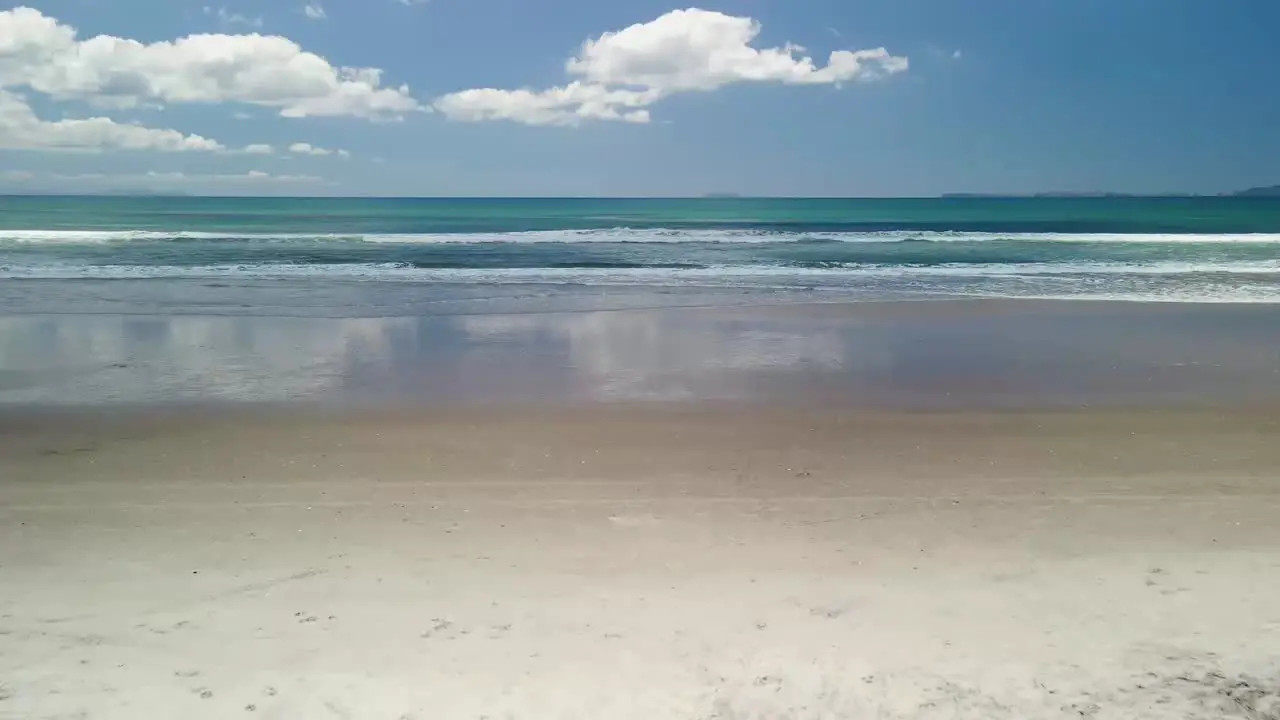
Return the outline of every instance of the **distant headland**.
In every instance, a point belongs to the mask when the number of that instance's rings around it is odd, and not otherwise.
[[[1245,197],[1280,197],[1280,185],[1256,187],[1248,189],[1235,193],[1234,196]]]
[[[940,196],[946,198],[1139,198],[1162,197],[1280,197],[1280,185],[1272,185],[1249,188],[1244,190],[1214,195],[1201,195],[1190,193],[1173,193],[1151,194],[1107,192],[1096,191],[1074,192],[1067,191],[1059,192],[1045,192],[1021,194],[1013,193],[945,193]]]

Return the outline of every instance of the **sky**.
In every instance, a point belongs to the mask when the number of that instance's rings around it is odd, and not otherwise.
[[[1266,0],[712,0],[695,6],[646,0],[29,0],[23,5],[0,4],[0,192],[170,192],[241,195],[511,196],[684,196],[711,193],[781,196],[929,196],[949,192],[1117,191],[1213,193],[1280,183],[1280,3]]]

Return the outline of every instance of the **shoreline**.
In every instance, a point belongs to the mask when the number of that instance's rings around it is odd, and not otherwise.
[[[1259,276],[1232,284],[1208,271],[1203,277],[1185,276],[1192,284],[1155,286],[1148,291],[1122,287],[1112,292],[1053,291],[1052,286],[1037,294],[1019,286],[1014,275],[1004,280],[1008,287],[975,287],[975,278],[956,276],[933,291],[916,286],[909,278],[883,278],[871,284],[832,285],[826,282],[764,282],[763,276],[744,283],[700,284],[630,282],[513,279],[485,281],[476,277],[397,279],[366,277],[244,277],[60,278],[14,277],[0,285],[0,301],[9,316],[116,314],[139,317],[154,316],[299,317],[371,318],[577,312],[638,311],[685,308],[764,307],[773,305],[880,304],[1002,302],[1244,307],[1273,305],[1280,301],[1264,280],[1271,270],[1262,269]]]

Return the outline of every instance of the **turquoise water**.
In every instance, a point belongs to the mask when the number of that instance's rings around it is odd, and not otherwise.
[[[250,234],[360,234],[510,233],[526,231],[593,230],[616,228],[692,230],[715,229],[797,232],[949,231],[999,233],[1189,233],[1224,234],[1280,232],[1280,198],[1056,198],[824,199],[459,199],[77,197],[0,197],[0,230],[69,230],[245,233]]]
[[[419,293],[460,293],[475,299],[494,287],[541,288],[538,294],[587,288],[756,290],[762,292],[811,292],[854,298],[983,296],[1078,297],[1143,300],[1280,301],[1280,200],[1264,198],[912,199],[882,200],[800,199],[371,199],[4,197],[0,199],[0,280],[8,280],[0,298],[20,310],[43,298],[81,296],[90,283],[126,280],[159,311],[184,281],[208,289],[225,280],[266,293],[287,286],[292,297],[346,283],[417,285]]]

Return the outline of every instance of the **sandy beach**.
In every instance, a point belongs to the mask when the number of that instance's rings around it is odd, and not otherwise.
[[[935,303],[454,318],[438,319],[7,318],[0,424],[0,718],[716,718],[1280,718],[1280,425],[1274,321],[1264,309],[1055,303]]]

